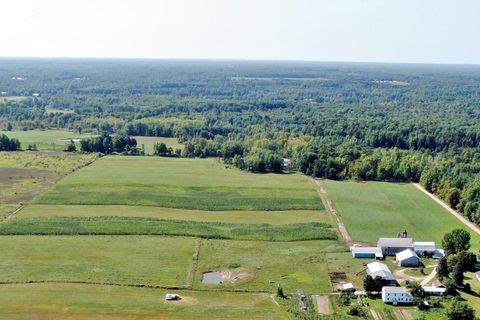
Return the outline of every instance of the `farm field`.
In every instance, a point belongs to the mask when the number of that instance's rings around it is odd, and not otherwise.
[[[272,243],[268,242],[242,241],[203,240],[201,246],[198,269],[195,279],[194,288],[235,288],[247,290],[263,290],[273,292],[277,283],[280,283],[287,292],[295,292],[301,289],[311,292],[330,292],[331,290],[325,255],[326,253],[346,250],[345,246],[336,241],[316,241]],[[201,284],[202,273],[216,271],[232,273],[232,277],[239,277],[231,282],[227,281],[220,285]]]
[[[11,138],[15,138],[20,140],[22,149],[26,149],[29,144],[31,145],[36,144],[38,150],[63,151],[65,147],[70,141],[70,139],[79,139],[91,137],[93,136],[90,134],[81,134],[69,131],[63,130],[29,130],[27,131],[6,131],[0,132],[1,133],[5,134]],[[77,148],[80,145],[77,141]]]
[[[96,217],[100,216],[111,217],[139,217],[169,220],[201,221],[206,222],[213,222],[259,224],[281,224],[298,223],[321,222],[328,223],[334,225],[331,214],[323,210],[293,210],[271,211],[246,210],[228,211],[214,211],[196,210],[142,206],[108,205],[45,205],[31,204],[21,211],[21,217]]]
[[[111,205],[139,205],[206,210],[318,210],[324,209],[312,183],[299,174],[277,175],[273,174],[257,175],[227,168],[215,159],[182,159],[146,157],[109,156],[100,159],[92,165],[71,174],[45,193],[34,200],[34,204]]]
[[[289,319],[285,312],[273,302],[269,294],[261,293],[202,292],[192,291],[174,291],[184,297],[181,301],[167,303],[164,299],[165,294],[172,291],[160,289],[124,287],[98,285],[76,284],[19,284],[17,285],[2,285],[0,292],[0,319],[23,319],[27,318],[46,319],[100,319],[104,320],[117,319],[254,319],[262,320]]]
[[[370,182],[362,183],[351,181],[337,181],[325,180],[321,182],[327,192],[327,196],[332,201],[352,237],[356,241],[376,243],[378,237],[395,237],[397,233],[406,229],[409,235],[418,240],[434,240],[439,246],[444,234],[458,228],[469,229],[444,209],[412,185],[408,184],[399,184],[383,182]],[[471,243],[474,250],[480,248],[480,237],[471,232]]]
[[[171,147],[174,150],[179,149],[183,149],[183,144],[179,143],[177,139],[176,138],[162,137],[153,137],[137,136],[133,136],[137,141],[137,147],[141,148],[143,144],[144,145],[146,154],[153,154],[154,150],[154,147],[155,143],[160,143],[164,142],[167,147]]]
[[[51,281],[83,281],[97,283],[111,283],[149,285],[168,287],[186,287],[192,265],[192,258],[196,241],[192,238],[149,237],[145,236],[138,237],[112,236],[92,237],[70,236],[65,237],[55,236],[1,236],[0,243],[2,250],[2,258],[0,262],[0,282]]]
[[[89,138],[95,136],[95,134],[73,132],[65,130],[28,130],[26,131],[0,131],[0,134],[6,134],[8,137],[20,140],[22,149],[27,149],[28,145],[36,144],[38,150],[58,151],[62,151],[70,141],[70,139],[74,139],[78,149],[80,144],[77,139]],[[179,143],[176,138],[156,137],[133,136],[137,141],[137,145],[140,149],[144,144],[146,154],[153,154],[154,148],[154,144],[162,142],[174,149],[183,149],[183,145]]]
[[[93,161],[96,157],[92,155],[76,155],[61,153],[23,152],[0,152],[0,219],[6,216],[18,208],[46,190],[68,173]]]

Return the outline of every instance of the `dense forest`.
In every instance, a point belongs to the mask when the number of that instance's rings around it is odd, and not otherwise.
[[[176,137],[185,144],[184,151],[176,154],[160,145],[156,147],[156,154],[167,156],[200,157],[221,157],[226,162],[244,170],[268,172],[299,171],[307,175],[323,178],[420,182],[430,191],[438,195],[473,221],[480,224],[480,66],[472,66],[282,62],[114,60],[113,60],[45,59],[0,59],[0,121],[0,130],[20,130],[62,128],[78,132],[102,133],[102,141],[93,139],[82,143],[82,151],[141,153],[128,135]]]

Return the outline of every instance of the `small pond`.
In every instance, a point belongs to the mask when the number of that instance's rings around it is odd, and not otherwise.
[[[211,284],[222,284],[223,282],[223,276],[221,272],[208,272],[203,274],[202,283]]]

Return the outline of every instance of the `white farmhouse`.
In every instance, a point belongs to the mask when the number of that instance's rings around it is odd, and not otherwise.
[[[412,304],[413,302],[413,297],[409,291],[405,288],[401,287],[386,286],[382,288],[382,301],[387,304],[400,305]]]
[[[396,260],[399,266],[410,267],[418,267],[420,264],[420,259],[416,253],[412,250],[410,249],[406,249],[396,254]]]

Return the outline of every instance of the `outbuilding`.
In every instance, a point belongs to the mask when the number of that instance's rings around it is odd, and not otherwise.
[[[432,257],[435,253],[437,250],[435,243],[436,242],[419,242],[415,241],[413,244],[414,250],[417,255],[423,257]]]
[[[352,251],[352,256],[355,258],[380,259],[383,259],[384,257],[380,248],[376,247],[363,247],[355,246],[350,248],[351,253]]]
[[[410,267],[418,267],[420,264],[420,259],[416,253],[412,250],[411,249],[407,249],[405,250],[400,252],[396,254],[396,259],[397,263],[399,266]]]
[[[352,292],[356,291],[356,289],[352,283],[346,283],[342,285],[342,290],[346,292]]]
[[[379,262],[373,262],[368,264],[367,265],[367,273],[373,278],[380,277],[385,280],[392,284],[396,284],[396,280],[395,278],[388,267],[384,264]]]
[[[408,305],[413,303],[413,297],[409,291],[404,287],[403,287],[386,286],[382,288],[382,301],[387,304],[400,305]]]
[[[446,288],[442,288],[434,286],[424,286],[422,287],[426,295],[431,296],[444,296],[446,293]]]
[[[413,242],[412,238],[379,238],[378,242],[377,243],[377,247],[381,249],[383,255],[390,256],[396,255],[398,253],[407,249],[412,249],[413,247]]]

